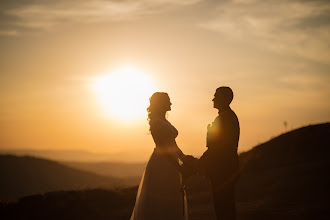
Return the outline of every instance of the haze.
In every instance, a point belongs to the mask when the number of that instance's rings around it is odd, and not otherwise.
[[[301,126],[329,121],[330,117],[330,52],[329,48],[330,12],[330,1],[315,0],[271,1],[253,0],[230,0],[220,1],[186,0],[182,1],[166,0],[129,0],[125,1],[85,0],[76,1],[52,0],[45,1],[31,0],[20,3],[4,0],[0,4],[0,150],[53,150],[84,151],[108,155],[111,159],[128,162],[147,161],[154,147],[148,126],[147,113],[128,121],[113,115],[100,103],[98,94],[92,89],[93,79],[110,74],[119,69],[128,66],[138,69],[142,74],[152,79],[150,95],[157,91],[168,92],[173,104],[168,119],[180,131],[177,141],[184,153],[199,156],[205,151],[206,126],[217,116],[217,110],[212,107],[212,99],[216,88],[223,85],[232,87],[234,94],[233,109],[239,117],[241,128],[239,152],[245,151],[284,132]],[[134,88],[124,96],[125,110],[134,111],[134,93],[141,90]],[[140,101],[147,101],[149,94]]]

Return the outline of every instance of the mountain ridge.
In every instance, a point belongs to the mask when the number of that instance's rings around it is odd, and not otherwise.
[[[107,176],[107,177],[69,167],[64,165],[59,162],[35,157],[29,156],[0,155],[0,176],[2,177],[0,181],[0,200],[14,200],[27,195],[59,190],[73,190],[91,188],[103,188],[110,189],[121,185],[126,186],[130,186],[125,179],[116,178]]]

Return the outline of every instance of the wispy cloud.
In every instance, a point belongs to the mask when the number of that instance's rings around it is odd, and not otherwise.
[[[91,0],[69,1],[60,0],[58,1],[53,0],[53,1],[31,1],[31,3],[25,3],[21,5],[11,3],[4,4],[4,9],[0,12],[2,16],[6,16],[7,20],[2,22],[2,28],[0,25],[1,35],[12,35],[14,30],[17,36],[23,29],[28,29],[48,31],[53,29],[57,26],[63,24],[75,22],[76,23],[90,23],[110,21],[136,19],[142,16],[157,13],[176,7],[183,7],[189,5],[196,4],[200,0],[183,0],[179,1],[171,0],[125,0],[121,1],[113,0]]]
[[[330,49],[329,51],[330,36],[329,32],[330,28],[330,1],[317,0],[313,1],[303,0],[295,0],[291,1],[279,0],[272,0],[268,1],[260,0],[233,0],[220,3],[216,9],[216,15],[210,19],[199,24],[200,27],[217,32],[231,39],[250,43],[254,43],[281,53],[293,54],[321,62],[330,63]]]
[[[0,36],[18,36],[19,34],[17,30],[0,30]]]

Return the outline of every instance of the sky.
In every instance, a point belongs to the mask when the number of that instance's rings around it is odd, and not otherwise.
[[[215,89],[220,86],[230,86],[234,92],[234,99],[231,105],[239,119],[242,128],[238,152],[244,152],[287,131],[303,126],[330,121],[330,49],[330,1],[322,0],[180,0],[71,0],[29,0],[21,1],[1,0],[0,8],[0,150],[14,149],[33,150],[86,151],[107,156],[109,160],[132,162],[147,160],[155,147],[148,126],[146,104],[151,94],[157,91],[167,92],[173,105],[167,119],[180,131],[176,141],[184,153],[199,156],[206,150],[205,145],[206,128],[218,114],[212,102]],[[121,71],[126,68],[133,69],[134,77],[124,76]],[[126,112],[139,112],[138,117],[125,118]],[[111,82],[111,75],[122,74],[119,81]],[[118,106],[122,116],[114,114],[113,109]],[[101,80],[103,87],[98,84]]]

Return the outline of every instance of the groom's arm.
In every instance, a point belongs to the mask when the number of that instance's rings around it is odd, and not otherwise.
[[[211,149],[207,149],[201,157],[199,158],[198,163],[198,167],[202,173],[208,173],[209,169],[210,171],[210,166],[211,166],[214,155],[214,153]]]
[[[219,126],[220,122],[219,121],[219,117],[216,117],[212,124],[212,126],[210,125],[208,125],[207,130],[207,134],[206,141],[207,149],[198,161],[198,165],[202,172],[208,171],[212,163],[211,161],[213,160],[215,152],[214,151],[215,148],[214,148],[217,132],[219,130]],[[212,129],[211,131],[209,130]]]

